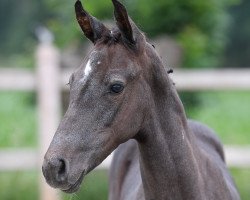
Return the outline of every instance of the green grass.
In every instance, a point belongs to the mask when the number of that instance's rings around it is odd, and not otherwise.
[[[250,176],[250,169],[235,169],[235,168],[230,170],[232,174],[233,178],[234,176],[235,183],[237,186],[240,193],[241,197],[242,200],[249,200],[250,198],[250,182],[249,184]]]
[[[63,197],[64,200],[107,200],[108,198],[108,178],[107,171],[101,170],[102,171],[97,171],[93,172],[86,176],[81,187],[80,191],[75,194],[70,195],[64,194]]]
[[[207,92],[198,94],[198,105],[192,107],[186,108],[189,117],[196,119],[205,123],[216,130],[223,142],[227,144],[250,144],[250,125],[249,121],[250,113],[250,92]],[[37,147],[37,114],[35,102],[35,95],[32,93],[10,92],[0,92],[0,148],[23,147]],[[7,200],[14,200],[18,199],[31,200],[35,200],[39,198],[38,183],[38,172],[30,171],[32,172],[0,172],[0,199]],[[106,171],[96,171],[86,177],[79,193],[71,195],[63,195],[63,200],[106,200],[108,191],[108,183]],[[243,200],[248,200],[250,196],[250,169],[231,169],[232,174],[238,187]],[[185,105],[190,102],[184,102]]]
[[[186,109],[188,117],[202,122],[214,129],[221,139],[225,144],[241,144],[243,145],[250,144],[250,125],[249,121],[250,117],[250,92],[207,92],[198,94],[198,98],[201,103],[198,105]]]
[[[19,199],[30,200],[34,200],[39,199],[38,178],[38,173],[34,171],[30,172],[8,172],[0,173],[0,200],[15,200]],[[99,170],[91,173],[86,176],[80,189],[80,191],[74,194],[62,194],[64,200],[103,200],[107,199],[108,195],[108,180],[107,171],[103,170]]]
[[[11,147],[35,147],[37,143],[37,118],[34,94],[30,93],[12,92],[1,92],[0,95],[0,148]]]
[[[0,180],[1,186],[0,195],[0,199],[7,200],[15,200],[19,199],[30,200],[34,200],[39,199],[38,182],[38,174],[35,172],[16,172],[14,173],[0,173]],[[80,191],[74,194],[63,194],[63,200],[107,200],[108,194],[108,179],[107,172],[102,170],[103,171],[97,171],[93,172],[86,176],[82,185]],[[234,178],[240,192],[242,200],[249,200],[250,194],[250,186],[249,182],[250,178],[250,169],[231,169],[231,172]]]
[[[250,125],[249,121],[250,113],[250,92],[207,92],[198,94],[198,99],[201,103],[191,108],[186,108],[189,117],[205,123],[214,129],[218,134],[224,143],[229,144],[250,144]],[[37,116],[35,102],[35,95],[32,93],[10,92],[0,92],[0,148],[7,147],[35,147],[37,143]],[[185,106],[186,102],[184,102],[184,107]]]
[[[32,172],[0,172],[0,199],[3,200],[16,200],[20,199],[25,200],[34,200],[38,199],[38,176],[36,172],[30,171]]]

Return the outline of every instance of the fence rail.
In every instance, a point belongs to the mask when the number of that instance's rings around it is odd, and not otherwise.
[[[36,169],[40,167],[39,160],[39,152],[35,149],[28,149],[18,150],[10,149],[0,150],[0,171],[16,171],[20,170],[24,171],[28,170],[32,170]],[[226,146],[225,148],[225,152],[226,162],[229,167],[242,168],[250,168],[250,146],[240,147],[242,146]],[[104,160],[102,164],[97,167],[97,169],[109,169],[113,155],[112,153],[106,160]]]
[[[212,90],[216,91],[221,90],[250,90],[250,69],[237,69],[239,70],[231,69],[221,69],[217,70],[213,69],[209,70],[176,70],[172,76],[178,90],[185,91],[193,91]],[[12,91],[10,90],[21,91],[35,91],[37,88],[37,83],[35,73],[31,71],[25,70],[15,69],[0,69],[0,90],[5,90]],[[60,85],[62,89],[67,90],[66,84],[72,72],[66,71],[62,71],[60,77]]]

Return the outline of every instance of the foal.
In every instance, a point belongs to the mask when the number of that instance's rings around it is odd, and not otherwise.
[[[59,188],[63,191],[70,193],[77,191],[85,175],[87,174],[103,161],[112,152],[117,148],[110,171],[110,183],[109,200],[115,200],[204,200],[235,200],[240,199],[232,179],[225,164],[222,146],[217,138],[209,128],[197,122],[187,120],[183,107],[175,88],[154,48],[147,42],[144,36],[128,16],[125,7],[116,0],[112,0],[114,7],[114,13],[117,24],[117,28],[110,30],[84,10],[79,0],[75,4],[76,16],[79,24],[87,38],[95,44],[94,48],[87,56],[82,65],[70,78],[70,101],[68,109],[56,132],[44,159],[43,172],[47,181],[52,187]]]

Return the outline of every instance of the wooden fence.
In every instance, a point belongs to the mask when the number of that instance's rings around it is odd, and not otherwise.
[[[38,98],[38,108],[39,140],[40,144],[38,149],[6,149],[0,150],[0,171],[9,171],[22,170],[41,169],[41,165],[45,151],[46,151],[55,131],[60,119],[61,113],[61,90],[67,90],[66,84],[72,72],[66,71],[60,71],[60,60],[59,51],[50,43],[38,45],[36,56],[37,65],[35,72],[22,69],[12,68],[0,68],[0,91],[36,91]],[[172,77],[178,90],[184,91],[221,90],[241,90],[250,91],[250,69],[239,70],[229,69],[224,69],[222,70],[176,70]],[[232,167],[246,168],[250,166],[250,147],[234,146],[228,146],[226,149],[226,157],[228,165]],[[61,198],[56,191],[47,186],[41,174],[40,183],[40,200],[55,200]],[[109,168],[112,155],[111,154],[98,168]]]

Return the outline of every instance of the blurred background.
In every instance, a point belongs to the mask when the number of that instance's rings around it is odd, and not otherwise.
[[[0,199],[7,200],[14,200],[19,199],[32,200],[40,198],[41,192],[39,160],[39,154],[42,141],[49,140],[60,117],[64,112],[67,106],[68,94],[66,86],[70,73],[78,66],[91,46],[81,32],[75,19],[73,5],[75,1],[57,0],[42,0],[38,1],[28,0],[0,0],[0,7],[0,168]],[[150,39],[158,51],[167,67],[172,68],[177,72],[173,76],[186,110],[188,117],[204,122],[214,129],[229,150],[238,149],[243,157],[239,164],[231,163],[230,168],[243,200],[250,199],[250,165],[244,162],[249,155],[250,139],[250,85],[248,81],[250,64],[250,0],[244,0],[122,0],[126,6],[131,17]],[[50,136],[40,136],[39,133],[43,133],[41,112],[46,104],[38,91],[44,91],[43,75],[39,75],[44,64],[38,59],[46,58],[51,59],[50,55],[41,55],[46,49],[55,56],[51,65],[58,68],[52,73],[57,73],[62,76],[58,84],[63,87],[57,98],[62,99],[55,110],[55,115],[61,115],[54,122]],[[104,168],[95,171],[86,177],[80,192],[72,195],[63,195],[57,192],[56,196],[66,199],[107,200],[108,186],[108,170]],[[110,0],[84,0],[84,6],[90,13],[108,24],[112,24],[113,7]],[[198,84],[188,87],[189,82],[180,83],[186,78],[191,76],[190,81],[200,79]],[[15,166],[8,165],[8,161],[13,162]],[[224,83],[224,73],[228,76]],[[236,81],[237,85],[231,84]]]

